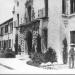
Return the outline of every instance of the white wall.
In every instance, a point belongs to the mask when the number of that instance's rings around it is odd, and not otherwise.
[[[14,21],[17,21],[17,14],[19,14],[19,24],[21,24],[25,22],[24,18],[25,14],[25,4],[26,0],[18,0],[19,2],[19,6],[17,8],[17,3],[15,1],[15,12],[14,17]]]
[[[62,41],[65,36],[64,31],[64,25],[62,21],[62,0],[49,0],[48,4],[49,2],[48,6],[49,4],[49,17],[48,30],[48,47],[52,47],[54,50],[55,48],[55,50],[57,54],[57,59],[58,63],[62,63],[62,47],[63,49]]]

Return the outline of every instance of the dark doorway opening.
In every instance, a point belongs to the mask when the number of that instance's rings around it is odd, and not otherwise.
[[[37,40],[37,52],[40,53],[41,51],[41,38],[39,34],[38,33]]]
[[[29,55],[32,51],[32,34],[29,30],[27,33],[27,43],[28,49],[28,53]]]
[[[15,53],[18,54],[18,34],[16,34],[15,39],[15,46],[14,44],[15,48]]]

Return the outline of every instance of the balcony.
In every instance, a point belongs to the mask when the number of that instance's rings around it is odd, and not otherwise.
[[[41,8],[43,9],[39,9],[38,12],[38,18],[42,18],[46,17],[45,8]]]

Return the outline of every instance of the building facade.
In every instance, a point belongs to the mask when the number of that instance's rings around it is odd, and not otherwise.
[[[46,4],[44,0],[39,1],[41,0],[36,1],[30,0],[29,1],[25,0],[15,0],[15,5],[13,11],[14,17],[13,21],[15,22],[13,22],[15,29],[15,30],[19,37],[18,38],[18,44],[22,45],[21,46],[21,48],[25,53],[29,54],[28,53],[32,52],[31,50],[33,46],[34,47],[38,46],[39,50],[39,51],[36,50],[34,51],[33,52],[46,52],[47,46],[47,32],[48,18],[48,5],[47,7],[48,2],[47,0]],[[38,6],[37,2],[40,3],[41,6]],[[37,44],[36,45],[36,46],[33,45]],[[41,38],[42,36],[42,40]],[[30,51],[28,51],[29,49]]]
[[[13,51],[14,46],[13,48],[14,44],[13,46],[13,34],[14,36],[13,31],[13,18],[10,19],[1,24],[0,25],[0,50],[7,50],[5,49],[11,48]]]
[[[32,52],[40,52],[45,53],[48,49],[49,48],[51,47],[52,48],[56,51],[57,59],[58,63],[63,63],[64,61],[68,62],[68,54],[70,47],[71,44],[75,44],[75,40],[74,38],[75,32],[74,19],[75,21],[74,15],[75,1],[73,0],[15,0],[15,5],[13,11],[13,23],[15,28],[14,33],[18,34],[18,43],[21,47],[22,52],[26,54],[30,54]]]

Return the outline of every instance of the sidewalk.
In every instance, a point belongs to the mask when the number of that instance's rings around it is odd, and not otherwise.
[[[51,65],[47,65],[38,67],[32,66],[26,64],[26,61],[29,61],[26,59],[22,59],[24,60],[17,58],[19,59],[15,58],[10,58],[6,59],[4,58],[0,58],[0,74],[57,74],[64,73],[68,74],[69,72],[73,74],[74,74],[75,69],[72,69],[72,70],[68,68],[68,65],[60,65],[56,64],[52,66]]]

